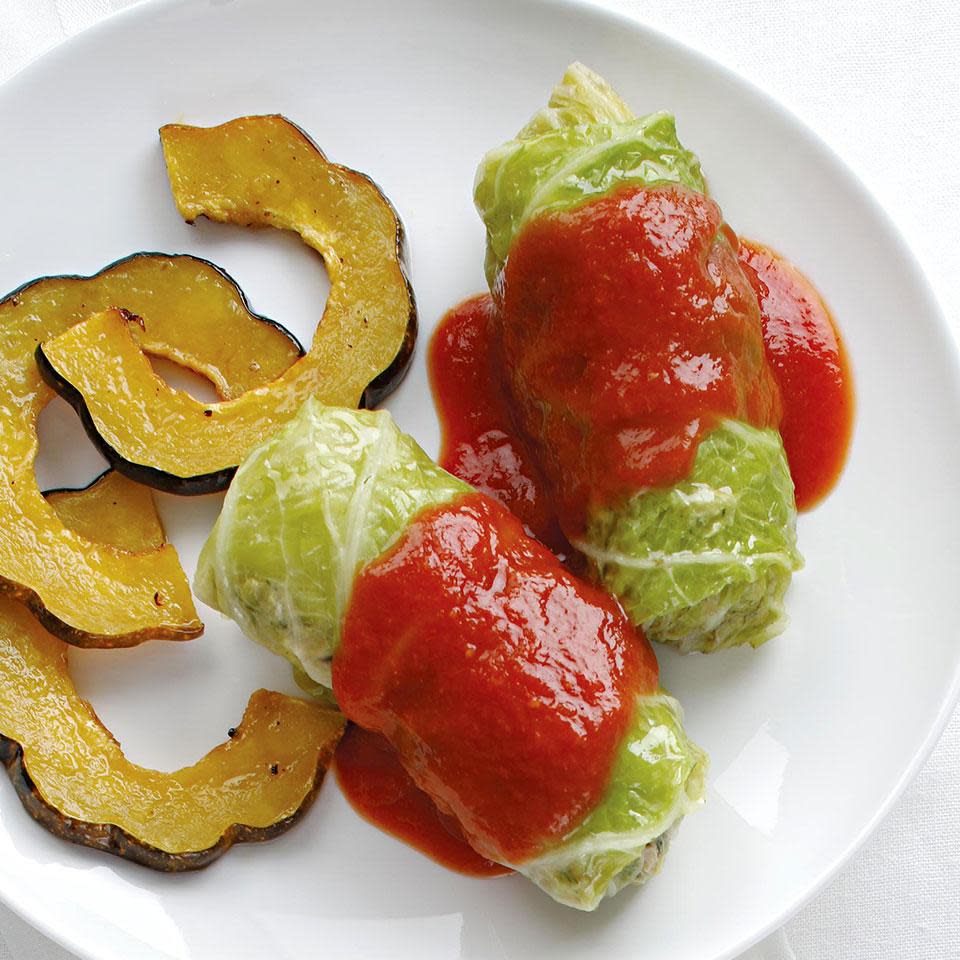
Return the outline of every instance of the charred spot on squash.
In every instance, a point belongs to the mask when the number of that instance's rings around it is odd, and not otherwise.
[[[415,303],[404,267],[402,226],[393,207],[369,177],[333,163],[295,126],[280,116],[244,117],[211,129],[171,124],[160,131],[169,175],[178,209],[189,222],[200,216],[246,226],[271,226],[295,231],[325,259],[330,281],[330,295],[308,352],[270,385],[217,404],[203,403],[163,382],[150,367],[131,328],[118,317],[102,311],[39,345],[36,359],[46,381],[76,408],[88,432],[114,467],[139,481],[173,493],[194,494],[223,489],[250,448],[291,418],[310,395],[343,407],[377,403],[395,387],[408,366],[416,335]]]
[[[134,552],[92,541],[88,535],[68,530],[40,495],[32,469],[38,446],[36,426],[40,412],[53,395],[39,375],[34,356],[37,344],[61,333],[93,311],[116,305],[139,317],[143,323],[126,325],[144,351],[168,358],[210,379],[222,397],[237,396],[278,376],[301,354],[300,346],[281,327],[251,313],[234,282],[213,265],[193,257],[139,254],[111,265],[91,277],[63,276],[43,278],[22,286],[0,301],[0,392],[6,400],[0,408],[0,523],[6,535],[0,541],[0,592],[25,602],[48,630],[78,646],[128,646],[150,639],[188,639],[202,632],[186,579],[172,546],[165,544]],[[153,601],[157,592],[166,600],[161,607]]]
[[[40,627],[19,604],[0,598],[0,757],[27,812],[57,836],[168,872],[201,868],[224,853],[235,842],[267,840],[288,829],[306,810],[319,788],[345,723],[337,712],[265,689],[252,694],[242,721],[228,739],[192,766],[169,774],[132,765],[88,703],[77,694],[67,670],[67,647]],[[115,542],[117,531],[124,542],[144,549],[162,540],[162,530],[147,492],[112,471],[81,491],[58,491],[49,495],[50,503],[67,524]]]

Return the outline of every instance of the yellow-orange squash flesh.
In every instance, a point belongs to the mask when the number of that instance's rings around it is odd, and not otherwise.
[[[151,490],[134,482],[112,470],[107,470],[86,487],[79,489],[60,489],[47,492],[43,495],[58,517],[68,529],[98,543],[111,545],[134,553],[160,547],[165,543],[165,534],[156,509]]]
[[[172,188],[179,210],[188,221],[200,216],[246,226],[272,226],[295,231],[324,258],[330,282],[330,295],[308,352],[275,381],[229,401],[206,404],[163,383],[137,349],[136,330],[116,314],[101,313],[44,342],[36,354],[45,379],[78,409],[90,434],[116,468],[141,481],[176,493],[198,493],[223,488],[249,449],[293,416],[310,395],[332,404],[350,406],[377,399],[401,374],[411,351],[416,312],[401,260],[402,231],[395,210],[369,178],[329,161],[298,128],[280,116],[245,117],[211,129],[174,125],[162,128],[161,135]]]
[[[38,373],[35,357],[38,343],[61,334],[92,311],[118,305],[136,313],[143,320],[132,331],[144,349],[177,361],[210,378],[222,396],[235,396],[282,373],[299,355],[298,345],[280,328],[250,313],[237,286],[214,266],[197,258],[142,254],[117,263],[91,277],[48,277],[26,285],[0,301],[0,591],[26,602],[51,632],[79,646],[127,646],[149,639],[187,639],[202,632],[184,574],[172,546],[165,544],[132,555],[114,546],[92,543],[88,537],[67,530],[41,495],[34,477],[38,415],[53,395]]]
[[[88,703],[78,696],[67,670],[67,647],[44,630],[20,604],[0,598],[0,754],[21,799],[32,816],[57,835],[167,871],[193,869],[209,863],[237,841],[267,839],[287,829],[308,806],[319,786],[345,722],[335,711],[262,689],[251,696],[242,721],[226,742],[214,748],[196,764],[173,773],[154,771],[129,762]],[[126,543],[139,539],[141,548],[156,544],[162,532],[153,509],[144,510],[143,491],[115,474],[108,474],[88,490],[57,494],[50,499],[65,521],[112,538],[119,529]]]

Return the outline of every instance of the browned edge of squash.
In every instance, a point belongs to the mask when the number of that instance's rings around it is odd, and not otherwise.
[[[53,835],[72,843],[92,848],[162,872],[177,873],[202,869],[218,859],[236,843],[263,842],[281,835],[297,823],[311,807],[332,761],[339,738],[331,738],[318,755],[312,784],[297,809],[291,814],[265,827],[257,827],[236,823],[227,828],[216,843],[206,849],[179,853],[170,853],[145,842],[115,824],[89,822],[66,816],[54,806],[45,801],[26,767],[21,743],[0,733],[0,759],[23,807],[36,822]],[[111,471],[105,470],[82,488],[58,488],[44,491],[44,497],[60,494],[80,493],[91,488],[104,479]]]
[[[396,232],[395,249],[397,260],[409,296],[410,310],[403,340],[396,355],[387,368],[375,377],[361,394],[360,408],[373,409],[397,389],[409,370],[418,336],[418,313],[414,291],[410,277],[410,259],[405,227],[399,212],[386,193],[374,179],[367,174],[341,164],[336,164],[349,172],[370,183],[380,195],[394,216],[397,227]],[[323,155],[323,150],[305,130],[282,114],[278,114],[282,119],[298,130],[313,148]]]
[[[73,646],[89,648],[120,648],[134,646],[149,639],[172,640],[189,640],[203,633],[203,626],[197,618],[194,626],[174,625],[166,628],[152,627],[123,634],[105,634],[78,629],[49,611],[38,593],[30,587],[0,576],[0,597],[9,597],[24,604],[47,631]],[[0,304],[13,303],[16,307],[20,298],[35,288],[51,282],[83,283],[93,281],[128,264],[160,258],[168,262],[187,261],[213,271],[221,277],[249,319],[266,326],[279,335],[278,340],[286,340],[291,348],[289,352],[300,358],[304,353],[303,347],[291,332],[275,321],[252,310],[243,291],[232,277],[220,267],[206,259],[189,254],[169,254],[150,251],[140,251],[120,258],[89,274],[47,274],[27,281],[0,297]],[[101,477],[91,482],[96,483]]]
[[[25,586],[0,577],[0,597],[9,597],[24,604],[47,631],[71,646],[92,649],[121,649],[136,646],[151,639],[180,641],[194,639],[204,633],[202,621],[195,627],[171,627],[163,629],[154,627],[141,631],[135,631],[120,635],[113,634],[105,635],[96,634],[81,630],[67,623],[49,611],[36,591]],[[42,491],[44,497],[58,494],[82,492],[96,485],[110,472],[109,468],[97,475],[87,484],[80,488],[64,487]],[[27,286],[39,281],[31,281]]]
[[[43,351],[43,345],[39,343],[35,352],[36,362],[42,379],[74,409],[93,444],[113,468],[134,481],[167,493],[185,496],[201,495],[223,491],[228,487],[238,466],[234,465],[213,472],[184,477],[128,460],[102,437],[95,424],[83,395],[66,379],[62,377]],[[409,275],[409,259],[405,228],[397,209],[376,182],[369,175],[340,164],[336,165],[371,184],[389,208],[396,223],[395,251],[398,265],[407,291],[410,307],[403,339],[394,358],[387,367],[370,382],[361,394],[360,408],[374,408],[397,389],[409,370],[418,334],[418,314],[414,292]],[[279,115],[286,122],[296,129],[317,152],[324,155],[314,140],[298,125]],[[232,283],[232,277],[220,270]],[[303,347],[296,341],[302,355]]]
[[[24,604],[47,631],[71,646],[92,649],[122,649],[137,646],[150,640],[173,641],[184,641],[193,639],[203,634],[204,626],[199,620],[197,626],[170,627],[164,628],[156,627],[119,634],[99,634],[81,630],[67,623],[50,612],[36,592],[22,585],[0,579],[0,596],[9,597]]]
[[[136,482],[168,493],[187,495],[202,494],[220,491],[228,486],[235,469],[224,470],[193,478],[179,478],[155,469],[130,463],[101,438],[92,421],[82,397],[67,381],[61,379],[42,353],[42,346],[38,345],[35,356],[39,371],[44,381],[74,408],[93,444],[113,468]],[[140,251],[116,260],[90,275],[63,274],[39,277],[27,282],[0,299],[5,300],[15,297],[34,285],[51,279],[90,280],[126,263],[145,256],[159,256],[169,258],[185,256],[210,266],[234,287],[244,308],[257,320],[275,328],[288,338],[296,348],[298,356],[302,357],[305,352],[301,343],[288,329],[278,322],[252,310],[243,290],[229,273],[211,261],[189,254],[171,254],[152,251]],[[81,642],[84,634],[72,630],[46,611],[36,596],[23,595],[22,591],[15,594],[26,603],[49,631],[75,646],[98,646],[94,641]],[[174,639],[183,637],[181,633],[169,637],[150,634],[160,639]],[[137,645],[142,639],[132,639],[130,645]],[[5,590],[0,583],[0,594]]]
[[[230,466],[217,471],[186,477],[181,477],[156,468],[131,461],[122,456],[99,432],[81,392],[68,380],[61,376],[44,352],[43,345],[39,343],[35,352],[36,363],[42,379],[75,410],[90,440],[112,468],[138,483],[167,493],[184,496],[202,495],[219,492],[227,488],[238,466]],[[373,408],[395,390],[408,371],[417,335],[417,322],[415,308],[411,313],[400,350],[391,365],[366,386],[361,399],[361,408]],[[407,279],[407,285],[412,302],[413,294]]]

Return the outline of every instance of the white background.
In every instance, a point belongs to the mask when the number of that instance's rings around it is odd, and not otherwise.
[[[861,3],[839,0],[608,0],[603,5],[633,16],[694,46],[755,81],[807,122],[848,161],[892,215],[921,260],[958,337],[960,333],[960,5],[953,0],[873,0]],[[960,712],[953,719],[935,753],[890,816],[851,864],[779,933],[746,955],[743,960],[946,960],[960,957]],[[51,46],[115,10],[131,5],[131,0],[0,0],[0,81]],[[64,960],[70,956],[0,906],[0,960]]]

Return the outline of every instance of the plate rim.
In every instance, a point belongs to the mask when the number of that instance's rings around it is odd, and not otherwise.
[[[690,58],[751,93],[834,164],[845,185],[883,225],[913,283],[923,295],[925,310],[936,318],[931,328],[939,337],[955,385],[960,393],[960,346],[953,332],[939,293],[898,223],[843,154],[823,138],[813,125],[747,75],[696,46],[625,11],[610,9],[599,0],[512,0],[528,7],[562,8],[569,14],[606,20],[639,39],[647,39],[671,55]],[[777,930],[824,889],[827,883],[852,859],[883,822],[930,757],[960,702],[960,659],[958,655],[951,682],[928,731],[897,780],[863,827],[792,901],[773,915],[766,923],[709,960],[733,960]],[[56,58],[92,36],[114,29],[128,19],[149,18],[154,12],[192,5],[190,0],[136,0],[128,6],[113,11],[33,56],[0,84],[0,97],[35,70],[49,67]],[[114,955],[88,949],[46,915],[42,898],[21,894],[0,876],[0,902],[41,934],[83,960],[113,960]],[[452,9],[471,0],[454,0],[447,9]],[[151,945],[157,956],[170,956]],[[267,0],[250,0],[261,5]],[[411,7],[424,1],[414,0]]]

